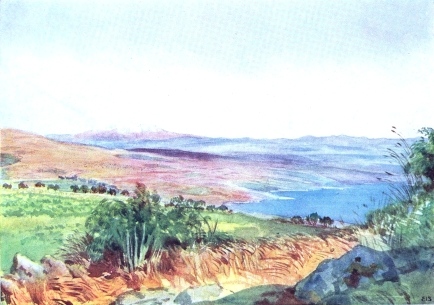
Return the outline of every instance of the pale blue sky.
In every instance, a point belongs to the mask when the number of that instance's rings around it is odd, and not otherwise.
[[[0,4],[0,83],[1,125],[42,133],[75,133],[88,130],[117,129],[128,131],[159,128],[177,132],[213,136],[287,137],[291,138],[309,134],[318,136],[342,134],[375,137],[390,136],[390,126],[395,125],[408,136],[414,136],[418,127],[434,125],[434,1],[146,1],[24,1],[2,0]]]

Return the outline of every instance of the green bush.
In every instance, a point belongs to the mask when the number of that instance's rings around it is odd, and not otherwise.
[[[180,246],[184,248],[197,244],[216,241],[219,237],[216,233],[217,222],[211,226],[209,217],[202,216],[201,212],[205,203],[201,201],[185,200],[180,196],[170,200],[177,205],[169,205],[163,206],[160,202],[160,197],[156,192],[151,192],[142,184],[138,184],[135,192],[136,196],[125,201],[104,199],[93,211],[86,221],[86,229],[92,240],[87,247],[88,256],[94,261],[99,261],[108,253],[117,259],[121,266],[131,271],[142,265],[161,249],[173,246]]]

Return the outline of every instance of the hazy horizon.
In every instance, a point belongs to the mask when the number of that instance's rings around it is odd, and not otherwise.
[[[14,129],[20,131],[34,134],[49,138],[55,136],[77,136],[94,135],[112,133],[116,133],[120,135],[129,136],[133,135],[148,134],[155,137],[148,138],[151,140],[160,140],[156,134],[163,133],[161,134],[168,133],[171,137],[161,139],[167,139],[181,137],[191,137],[217,139],[227,139],[232,140],[241,139],[264,140],[295,140],[312,137],[313,138],[337,138],[341,137],[376,140],[386,139],[387,140],[398,140],[398,136],[391,132],[389,136],[376,137],[362,136],[355,136],[344,134],[316,135],[308,134],[295,137],[265,137],[243,136],[238,137],[234,136],[211,136],[188,133],[179,133],[175,131],[167,130],[155,127],[147,129],[136,130],[120,129],[110,129],[88,130],[75,133],[58,133],[54,132],[40,133],[30,130],[26,130],[13,127],[0,127],[0,129]],[[397,130],[397,133],[400,133],[404,139],[413,139],[418,138],[421,136],[409,137]]]
[[[297,137],[292,138],[284,137],[278,137],[274,138],[270,137],[264,138],[248,136],[240,137],[205,136],[196,134],[179,133],[175,131],[158,128],[154,128],[137,130],[108,129],[92,130],[87,130],[83,132],[75,133],[54,133],[38,134],[44,136],[75,136],[96,135],[100,134],[105,135],[112,133],[120,135],[128,136],[144,134],[143,135],[150,134],[148,135],[156,135],[161,134],[163,137],[165,133],[174,138],[181,137],[192,137],[218,139],[241,139],[264,140],[277,140],[281,139],[294,140],[311,137],[316,138],[330,138],[337,137],[335,138],[343,137],[364,139],[381,140],[381,139],[394,140],[394,139],[398,140],[398,136],[391,131],[389,137],[376,137],[358,136],[354,136],[343,134],[334,134],[323,136],[319,136],[308,134]],[[401,135],[407,139],[412,139],[416,137],[406,137],[405,135]],[[399,130],[396,130],[397,133],[401,134]],[[158,139],[158,135],[157,137],[154,139]]]

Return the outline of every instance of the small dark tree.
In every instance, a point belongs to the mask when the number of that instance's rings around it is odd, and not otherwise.
[[[221,211],[228,211],[229,209],[226,205],[222,205],[217,208],[217,209]]]
[[[60,189],[60,186],[56,184],[50,184],[47,186],[47,190],[53,189],[52,190],[56,191]]]
[[[87,185],[83,185],[80,187],[80,191],[83,193],[88,193],[89,191],[89,187]]]
[[[326,216],[325,217],[321,217],[319,220],[319,221],[322,225],[326,227],[330,227],[334,222],[330,217]]]
[[[23,182],[21,182],[18,184],[18,188],[20,189],[24,189],[28,188],[28,185]]]
[[[304,224],[304,221],[302,217],[300,216],[293,216],[292,218],[291,216],[290,222],[294,224]]]
[[[112,188],[110,188],[107,192],[107,194],[114,196],[117,194],[116,190]]]
[[[170,206],[174,206],[179,207],[183,205],[184,203],[184,199],[182,195],[178,195],[178,196],[171,198],[169,204]]]
[[[208,205],[206,208],[207,211],[214,212],[216,209],[215,205]]]
[[[98,185],[97,190],[99,194],[103,194],[107,192],[107,188],[103,185]]]
[[[311,213],[310,215],[306,217],[306,221],[307,221],[309,225],[311,225],[315,226],[318,222],[320,218],[320,216],[315,212],[316,213]]]
[[[72,185],[71,184],[70,189],[75,193],[80,189],[78,185]]]

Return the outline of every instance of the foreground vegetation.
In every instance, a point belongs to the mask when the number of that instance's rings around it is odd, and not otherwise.
[[[13,272],[14,276],[6,275],[2,280],[2,298],[9,304],[51,304],[49,300],[57,300],[61,297],[79,303],[94,301],[98,304],[110,303],[120,292],[145,287],[175,287],[182,288],[219,282],[237,290],[266,283],[293,284],[314,270],[318,262],[329,257],[337,257],[352,248],[351,233],[344,233],[330,228],[298,225],[280,220],[266,220],[232,212],[223,207],[206,207],[204,202],[185,199],[178,195],[164,204],[157,193],[149,191],[143,184],[138,184],[133,197],[115,197],[107,194],[77,193],[64,187],[57,191],[41,188],[1,189],[1,226],[2,250],[2,274]],[[57,268],[44,274],[33,273],[43,268],[24,257]],[[15,277],[18,273],[24,285]],[[16,257],[17,252],[26,255]],[[44,257],[51,254],[55,259]]]
[[[382,236],[385,242],[393,249],[405,248],[418,246],[423,247],[434,247],[434,129],[430,128],[422,128],[420,131],[422,137],[410,146],[398,133],[400,140],[397,144],[396,149],[389,149],[390,155],[394,160],[400,164],[404,175],[404,181],[397,185],[393,183],[391,186],[389,202],[382,208],[368,213],[366,222],[367,226]],[[397,133],[395,129],[392,130]]]
[[[0,189],[0,217],[1,259],[1,269],[2,273],[8,273],[14,255],[18,252],[35,261],[39,260],[45,255],[54,255],[59,254],[59,250],[64,246],[66,241],[84,235],[86,231],[86,219],[90,219],[88,223],[88,229],[92,230],[92,220],[95,224],[95,219],[88,216],[97,213],[98,209],[106,213],[110,213],[106,207],[112,205],[122,205],[120,201],[127,201],[127,197],[120,197],[117,202],[112,195],[87,193],[75,193],[69,189],[68,185],[62,185],[61,182],[53,181],[53,184],[60,184],[62,188],[58,191],[49,190],[45,188],[11,189]],[[314,234],[321,230],[318,228],[302,226],[256,218],[243,214],[223,212],[217,209],[202,209],[199,214],[191,215],[201,220],[206,219],[212,230],[215,226],[217,236],[239,240],[251,240],[259,238],[300,233]],[[167,206],[163,211],[169,212],[176,216],[178,212],[174,206]],[[211,231],[204,222],[200,229]],[[196,237],[197,232],[189,237]],[[97,227],[93,226],[94,230],[98,231]],[[187,244],[192,244],[191,239]],[[175,235],[181,233],[175,231]],[[186,205],[188,200],[184,200]]]

